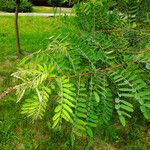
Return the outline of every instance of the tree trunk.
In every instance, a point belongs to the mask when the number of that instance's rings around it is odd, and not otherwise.
[[[15,17],[15,26],[16,38],[16,42],[17,50],[18,54],[22,54],[20,46],[20,42],[19,33],[18,18],[18,14],[20,2],[20,0],[16,0],[16,4]]]

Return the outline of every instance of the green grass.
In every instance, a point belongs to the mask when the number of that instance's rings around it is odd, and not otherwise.
[[[43,17],[19,17],[20,38],[21,48],[24,53],[31,53],[40,50],[45,50],[49,41],[48,38],[50,37],[51,33],[57,30],[61,26],[60,19],[55,18]],[[15,68],[15,64],[19,61],[20,57],[19,59],[16,52],[16,43],[14,25],[14,17],[2,17],[1,15],[0,24],[0,91],[9,86],[10,86],[10,82],[6,82],[9,78],[10,75]]]
[[[37,121],[36,124],[32,124],[30,120],[26,119],[20,115],[20,105],[15,103],[15,96],[13,92],[12,94],[4,98],[0,103],[0,150],[6,150],[13,149],[11,150],[28,149],[30,150],[35,149],[47,149],[52,148],[52,150],[59,149],[60,145],[62,145],[62,138],[66,137],[66,133],[64,131],[56,134],[49,130],[47,122],[49,114],[46,117],[45,121]],[[19,17],[20,36],[21,48],[23,52],[31,53],[40,50],[45,50],[49,41],[48,39],[50,35],[61,27],[60,19],[55,18],[43,17]],[[6,88],[13,85],[12,79],[10,75],[15,69],[17,63],[20,59],[16,53],[16,45],[14,25],[14,17],[1,17],[0,22],[0,93]],[[63,142],[66,140],[64,138]]]
[[[46,6],[33,6],[33,11],[32,12],[34,12],[34,13],[53,13],[53,8],[52,7],[46,7]],[[71,9],[57,8],[57,13],[60,13],[60,11],[61,11],[61,13],[70,13],[71,12]],[[61,9],[61,10],[60,10]]]
[[[50,35],[53,31],[57,30],[58,26],[55,23],[55,22],[53,18],[43,17],[20,17],[19,19],[20,37],[21,49],[24,51],[31,52],[46,48],[48,41],[48,39]],[[0,24],[0,61],[1,61],[8,58],[7,57],[16,53],[16,42],[15,37],[14,22],[14,18],[12,17],[2,17],[1,15]]]

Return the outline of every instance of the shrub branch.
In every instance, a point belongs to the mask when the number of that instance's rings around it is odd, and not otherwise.
[[[19,85],[17,85],[13,87],[8,87],[5,91],[0,94],[0,100],[1,100],[6,96],[14,91]],[[76,77],[87,76],[93,74],[94,74],[94,72],[88,72],[86,73],[80,74],[76,74],[69,76],[64,77],[66,78],[72,78]],[[113,70],[117,68],[123,66],[120,64],[118,65],[114,66],[116,67],[111,68],[107,68],[99,70],[96,71],[96,73],[102,73],[108,71]],[[54,78],[50,78],[50,80],[53,80],[57,78],[58,77]]]

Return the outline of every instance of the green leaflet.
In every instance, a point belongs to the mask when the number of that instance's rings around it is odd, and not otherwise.
[[[98,119],[97,114],[96,116],[93,112],[92,114],[91,112],[90,117],[91,118],[95,120],[97,120]]]
[[[72,109],[68,106],[69,105],[63,104],[64,109],[65,109],[72,114],[73,114],[73,113]]]
[[[75,105],[73,103],[66,99],[64,99],[64,102],[71,107],[75,107]]]
[[[72,87],[74,85],[72,84],[64,84],[63,87],[68,88]]]
[[[63,95],[65,98],[74,102],[76,102],[76,100],[71,96],[65,93],[63,93]]]
[[[150,107],[150,103],[145,103],[144,106],[148,107],[149,109]]]
[[[87,118],[87,115],[79,112],[78,111],[77,116],[83,118]]]
[[[61,113],[61,110],[60,112],[55,114],[53,117],[53,121],[54,121],[60,117]]]
[[[150,96],[150,88],[149,91],[147,90],[144,91],[139,93],[140,96],[142,97],[146,96]]]
[[[74,127],[83,131],[87,131],[86,130],[83,126],[77,124],[76,123]]]
[[[88,122],[86,123],[91,127],[96,127],[98,125],[96,123]]]
[[[133,89],[125,88],[119,88],[119,91],[122,91],[133,92]]]
[[[79,108],[80,107],[86,108],[84,107],[86,107],[86,103],[83,103],[86,102],[86,99],[84,102],[83,101],[77,104]],[[80,99],[79,100],[80,102]]]
[[[98,103],[100,100],[100,99],[99,95],[95,92],[94,93],[95,99]]]
[[[70,95],[75,96],[76,96],[76,94],[68,89],[67,88],[63,88],[63,92]]]
[[[127,125],[126,124],[125,118],[121,115],[122,116],[119,116],[120,121],[123,126]]]
[[[62,105],[58,105],[55,109],[54,111],[55,113],[59,112],[62,108]]]
[[[120,107],[121,108],[126,110],[130,112],[131,112],[135,111],[130,107],[126,105],[121,104]]]
[[[69,82],[69,78],[65,79],[61,82],[64,84],[64,83],[68,83]]]
[[[119,115],[120,114],[124,116],[128,116],[127,117],[131,118],[131,115],[127,113],[124,111],[119,111]]]
[[[16,95],[18,96],[17,101],[17,103],[22,99],[25,93],[26,89],[26,87],[22,88],[21,90],[19,89],[17,90]]]
[[[69,114],[66,110],[63,109],[62,112],[62,117],[67,121],[71,121],[69,122],[73,123],[73,121]]]
[[[80,119],[77,119],[76,122],[76,123],[81,125],[83,126],[87,125],[85,124],[87,123]]]
[[[77,110],[78,112],[87,113],[87,109],[86,108],[78,107],[77,106]]]
[[[122,103],[132,108],[134,106],[132,104],[126,101],[122,100],[121,99],[121,103]]]
[[[120,94],[120,96],[125,97],[130,97],[128,98],[133,97],[135,96],[133,94],[123,93],[124,94]]]
[[[52,128],[55,128],[58,124],[60,120],[60,118],[56,119],[58,120],[55,120],[53,125]]]
[[[86,127],[87,131],[87,133],[92,139],[93,137],[93,133],[91,129],[92,128]]]
[[[143,112],[144,116],[146,119],[150,119],[150,109],[145,106],[140,106],[141,111]]]
[[[37,65],[39,70],[42,71],[46,70],[45,69],[42,65],[39,64]],[[47,69],[47,68],[46,67],[46,69]]]
[[[51,86],[51,89],[55,90],[55,85],[53,84],[51,84],[50,88]]]

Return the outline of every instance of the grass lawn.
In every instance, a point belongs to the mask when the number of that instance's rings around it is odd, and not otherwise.
[[[42,6],[35,6],[31,7],[33,8],[33,10],[32,12],[36,13],[34,12],[39,13],[53,13],[53,8],[52,7]],[[72,9],[70,8],[57,8],[57,12],[55,13],[60,13],[61,10],[61,13],[71,13],[72,11]]]
[[[51,148],[52,150],[59,149],[61,142],[65,132],[55,134],[48,129],[47,122],[38,120],[35,125],[30,122],[32,121],[27,119],[20,115],[20,105],[16,103],[15,98],[15,94],[13,93],[6,97],[0,103],[0,150],[15,149],[13,150],[30,149],[28,150],[35,149],[44,149]],[[46,48],[48,43],[48,39],[51,33],[57,30],[61,26],[60,19],[55,18],[41,17],[19,17],[20,37],[21,47],[24,52],[33,52],[44,49]],[[0,93],[7,87],[12,86],[12,79],[9,75],[15,70],[16,64],[20,59],[16,54],[16,44],[14,26],[14,17],[0,17]],[[46,115],[47,121],[49,116],[49,115],[50,114]]]
[[[48,38],[50,35],[50,33],[56,30],[57,30],[58,26],[54,25],[55,23],[54,19],[53,18],[43,17],[20,17],[19,20],[20,36],[21,50],[31,52],[46,48],[48,42]],[[7,58],[7,57],[12,55],[15,54],[16,50],[15,29],[14,31],[14,17],[5,17],[1,16],[0,23],[0,62]]]
[[[46,17],[19,17],[20,37],[21,48],[23,52],[27,52],[28,53],[33,52],[44,49],[47,47],[48,42],[48,38],[49,38],[51,33],[57,30],[61,24],[59,23],[60,19],[55,18],[57,19]],[[14,68],[17,61],[18,63],[19,59],[16,54],[16,43],[14,25],[14,17],[2,17],[1,15],[0,22],[0,92],[4,87],[8,87],[10,85],[5,81],[9,79],[9,76]]]

